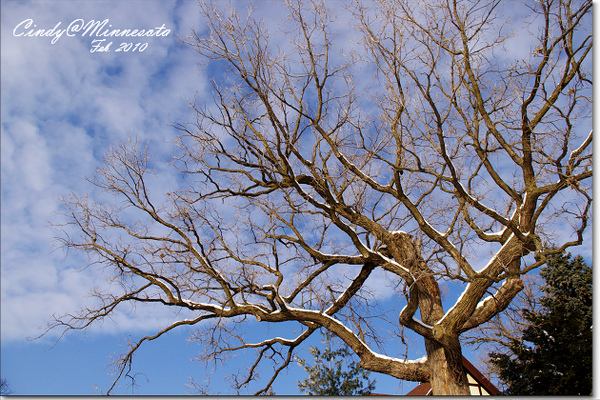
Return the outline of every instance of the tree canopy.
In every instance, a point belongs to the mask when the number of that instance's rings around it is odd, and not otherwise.
[[[209,362],[237,349],[257,352],[244,377],[235,378],[236,391],[254,383],[262,365],[272,363],[272,374],[255,393],[266,393],[280,372],[292,362],[295,350],[321,328],[340,338],[355,353],[362,368],[406,380],[431,383],[434,394],[469,394],[462,364],[460,335],[490,320],[506,308],[523,287],[522,276],[546,263],[547,257],[582,243],[590,214],[592,165],[591,98],[592,2],[543,0],[524,4],[495,0],[327,2],[314,0],[269,3],[270,11],[283,7],[287,17],[276,24],[258,9],[235,9],[227,3],[200,4],[201,28],[183,41],[195,49],[211,80],[211,101],[201,97],[192,105],[193,121],[175,124],[180,133],[173,164],[181,178],[176,189],[157,188],[151,177],[159,160],[151,159],[149,147],[135,141],[114,145],[91,183],[103,191],[103,199],[74,194],[65,200],[64,247],[88,253],[93,265],[103,267],[110,284],[97,290],[98,305],[58,319],[50,326],[81,330],[127,304],[165,306],[181,314],[155,334],[138,339],[117,361],[116,382],[129,372],[133,355],[142,344],[180,326],[196,326],[194,338],[203,345],[202,361]],[[253,341],[244,336],[244,328],[256,323],[289,326],[289,333]],[[425,357],[410,361],[401,345],[408,331],[423,338]]]
[[[592,363],[592,332],[593,316],[592,309],[593,277],[592,268],[586,264],[581,256],[571,259],[571,254],[552,256],[540,272],[546,283],[541,289],[546,294],[539,299],[540,308],[536,309],[523,309],[521,314],[528,325],[520,337],[512,338],[510,345],[501,353],[495,352],[490,354],[490,361],[499,369],[499,377],[506,385],[505,395],[518,395],[556,396],[565,395],[591,395],[593,387]]]

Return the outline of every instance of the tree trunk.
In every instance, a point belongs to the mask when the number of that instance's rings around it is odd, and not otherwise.
[[[458,334],[454,334],[440,330],[436,332],[434,328],[434,335],[438,340],[424,338],[427,355],[427,361],[430,371],[430,383],[434,395],[470,395],[468,384],[463,366],[461,346],[458,338]],[[438,282],[430,275],[425,275],[420,278],[415,289],[418,290],[419,304],[422,320],[427,324],[432,326],[444,316]]]
[[[461,346],[457,335],[441,331],[436,333],[434,329],[434,335],[438,336],[437,340],[425,338],[425,345],[430,373],[430,383],[434,395],[470,395],[468,384],[463,366]],[[429,275],[420,280],[418,287],[419,293],[419,305],[423,321],[432,326],[444,315],[441,300],[438,283]]]
[[[443,346],[439,343],[433,340],[425,339],[425,345],[428,358],[427,362],[430,370],[430,381],[433,395],[470,395],[468,384],[462,361],[462,354],[460,344],[457,338],[453,344]]]
[[[392,250],[394,257],[400,263],[410,268],[412,275],[415,279],[411,289],[418,298],[418,307],[420,311],[422,322],[433,327],[445,314],[443,308],[439,286],[434,274],[422,257],[420,245],[414,241],[413,237],[403,232],[397,232],[393,234],[396,246]],[[430,372],[430,382],[434,395],[470,395],[467,379],[463,368],[461,346],[457,334],[442,331],[437,332],[436,340],[425,338],[425,344],[427,355],[427,362]]]

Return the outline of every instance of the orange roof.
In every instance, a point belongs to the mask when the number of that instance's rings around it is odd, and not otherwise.
[[[428,382],[424,382],[419,385],[408,393],[407,394],[407,395],[412,396],[423,396],[432,395],[431,386],[432,385]]]

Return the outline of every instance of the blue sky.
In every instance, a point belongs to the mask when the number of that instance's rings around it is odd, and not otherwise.
[[[169,124],[175,121],[188,121],[191,117],[188,100],[207,95],[207,76],[197,65],[197,54],[187,46],[182,46],[174,34],[184,38],[198,24],[196,1],[68,1],[64,0],[2,1],[1,21],[2,102],[1,117],[1,222],[1,377],[8,379],[13,393],[29,395],[95,394],[110,387],[109,356],[121,353],[123,341],[129,336],[134,339],[154,332],[172,317],[162,310],[150,309],[131,314],[124,312],[116,314],[112,320],[83,332],[75,332],[57,341],[54,333],[35,341],[26,340],[40,334],[53,314],[59,315],[77,310],[88,299],[87,294],[101,279],[101,272],[89,269],[82,273],[76,272],[86,261],[81,255],[66,255],[53,246],[54,231],[47,224],[55,220],[59,205],[58,198],[72,192],[84,193],[91,190],[85,181],[102,162],[103,153],[113,144],[134,134],[150,141],[159,159],[168,159],[176,132]],[[192,360],[199,346],[187,341],[188,332],[182,329],[143,346],[134,361],[134,371],[139,372],[137,394],[187,394],[189,378],[204,379],[204,366]],[[73,20],[108,20],[117,29],[151,29],[163,25],[172,32],[169,36],[144,38],[138,42],[149,43],[142,52],[114,52],[120,41],[115,39],[110,52],[90,52],[93,46],[89,37],[63,35],[52,44],[52,37],[15,36],[15,27],[29,18],[38,29],[66,28]],[[222,394],[231,393],[223,374],[243,367],[246,361],[240,357],[229,360],[212,374],[211,387]],[[275,385],[276,394],[298,394],[296,381],[304,378],[304,371],[295,364]],[[401,394],[411,389],[414,384],[372,374],[378,383],[376,391],[380,393]],[[173,178],[165,163],[157,184],[168,182]],[[320,344],[317,336],[310,344]],[[124,387],[115,394],[127,393]],[[421,354],[415,353],[408,356],[418,358]]]

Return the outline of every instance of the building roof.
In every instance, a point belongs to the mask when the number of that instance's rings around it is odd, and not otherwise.
[[[499,391],[476,367],[463,356],[462,359],[471,393],[473,395],[498,395]],[[428,382],[424,382],[419,385],[408,393],[406,394],[409,396],[422,396],[433,395],[431,388],[431,384]]]
[[[432,395],[431,385],[429,382],[425,382],[420,384],[415,388],[408,393],[406,394],[409,396],[423,396]]]

